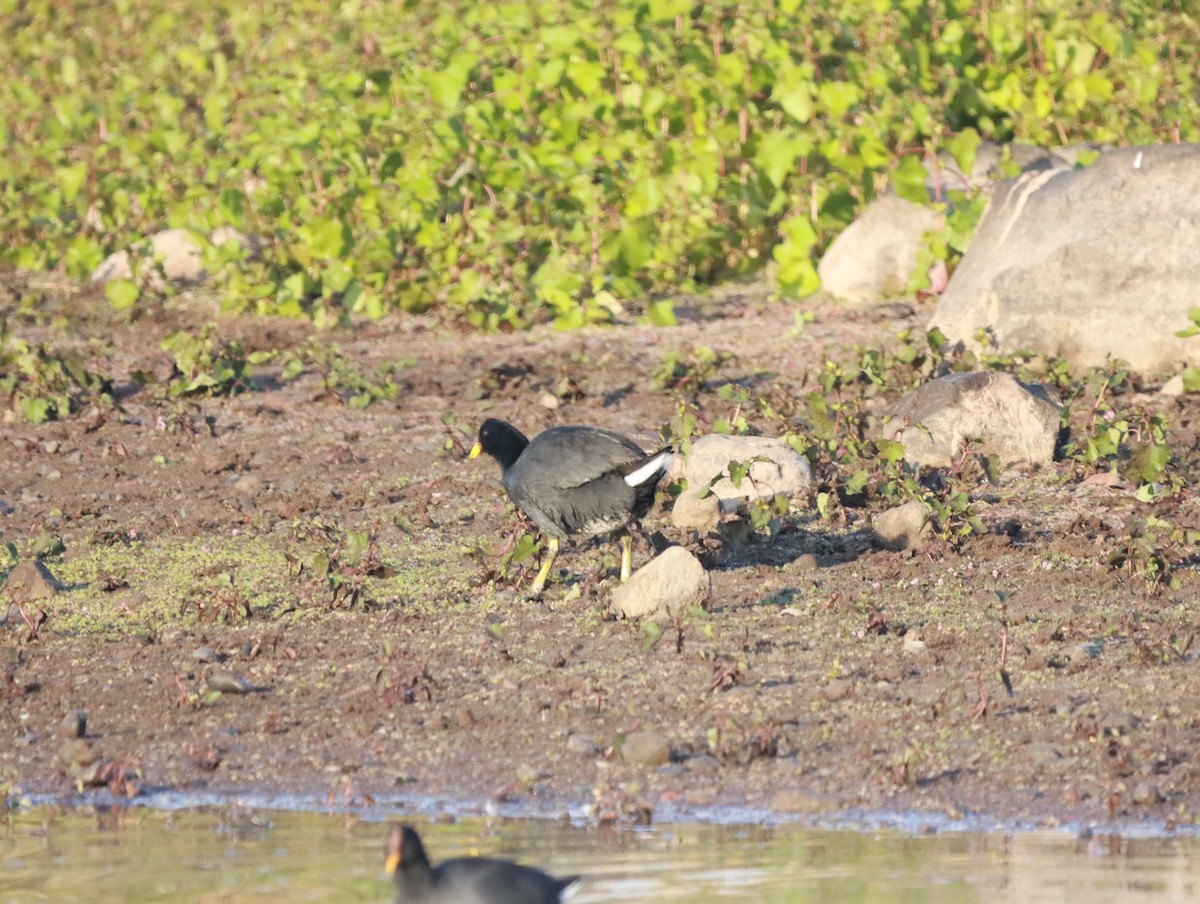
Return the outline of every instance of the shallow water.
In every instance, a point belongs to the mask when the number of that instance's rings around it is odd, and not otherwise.
[[[997,834],[955,832],[918,836],[889,831],[818,830],[792,826],[676,825],[636,829],[605,829],[545,820],[469,820],[438,824],[413,818],[433,858],[478,853],[516,858],[561,875],[581,873],[588,878],[571,904],[668,900],[674,902],[738,901],[903,904],[1036,904],[1040,902],[1180,902],[1200,899],[1200,840],[1194,838],[1133,838],[1102,834],[1084,842],[1065,832]],[[92,902],[278,902],[387,901],[390,888],[381,866],[385,822],[335,814],[243,808],[232,805],[194,810],[63,810],[43,806],[0,816],[0,903],[81,900]]]

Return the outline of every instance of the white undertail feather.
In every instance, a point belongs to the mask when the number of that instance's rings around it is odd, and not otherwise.
[[[636,487],[649,479],[656,473],[664,473],[670,469],[673,461],[673,451],[665,450],[650,459],[638,469],[625,476],[624,480],[629,487]]]

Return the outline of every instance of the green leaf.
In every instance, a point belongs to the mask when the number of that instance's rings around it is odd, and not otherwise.
[[[824,81],[817,87],[817,97],[830,118],[840,118],[862,99],[862,90],[857,84],[841,81]]]
[[[972,173],[977,149],[981,141],[980,135],[973,128],[969,127],[954,135],[947,141],[947,147],[962,173],[969,175]]]
[[[62,191],[64,200],[67,204],[74,203],[87,176],[88,170],[86,164],[76,164],[74,165],[58,167],[55,172],[56,181]]]
[[[900,163],[890,172],[890,181],[897,195],[917,204],[926,204],[929,199],[929,194],[925,184],[927,174],[924,166],[916,156],[909,155],[901,158]]]
[[[644,654],[649,653],[659,641],[663,634],[663,629],[656,623],[648,620],[640,622],[640,632],[641,636],[640,651]]]
[[[135,305],[140,295],[140,289],[135,281],[125,278],[112,279],[105,284],[105,294],[113,308],[118,311],[127,310]]]
[[[647,317],[653,325],[660,327],[674,327],[677,323],[673,310],[673,301],[668,298],[650,300],[647,304]]]

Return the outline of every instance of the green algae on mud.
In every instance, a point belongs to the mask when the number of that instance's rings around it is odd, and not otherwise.
[[[318,611],[329,607],[334,595],[327,582],[305,573],[304,565],[327,550],[310,539],[291,542],[281,539],[282,530],[263,537],[236,531],[227,536],[127,538],[117,542],[70,549],[64,557],[44,561],[67,591],[43,605],[57,631],[117,635],[130,630],[154,630],[168,624],[189,628],[200,622],[273,620],[286,613]],[[364,597],[370,607],[445,605],[447,580],[465,570],[456,548],[435,532],[405,535],[403,555],[390,557],[387,576],[364,578]],[[245,606],[233,606],[228,598],[235,597]]]

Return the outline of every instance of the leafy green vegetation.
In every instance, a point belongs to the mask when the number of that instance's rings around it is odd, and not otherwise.
[[[113,407],[111,379],[88,369],[84,357],[76,350],[61,353],[43,343],[33,345],[9,332],[6,321],[0,318],[0,403],[4,403],[20,413],[24,420],[37,424],[47,420],[66,418],[89,403],[97,413]]]
[[[620,317],[628,300],[751,272],[773,258],[782,291],[800,296],[817,288],[813,256],[869,200],[890,186],[905,197],[925,200],[923,157],[946,149],[967,164],[977,138],[1045,143],[1197,140],[1200,135],[1196,85],[1200,25],[1182,4],[1000,0],[981,8],[964,0],[835,0],[698,4],[668,0],[536,4],[289,2],[190,4],[175,0],[103,4],[34,0],[0,11],[0,262],[84,277],[106,256],[167,225],[202,234],[230,225],[262,240],[255,256],[231,244],[205,251],[226,310],[333,318],[439,307],[491,330],[548,318],[565,327]],[[107,292],[113,306],[137,306],[145,294],[135,281],[120,281]],[[670,301],[656,300],[647,312],[653,323],[673,322]],[[961,223],[951,223],[936,254],[953,254]]]

